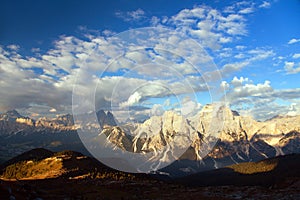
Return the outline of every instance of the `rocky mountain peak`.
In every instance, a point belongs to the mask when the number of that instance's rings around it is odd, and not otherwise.
[[[55,120],[65,125],[66,126],[73,126],[74,124],[74,120],[72,115],[70,114],[65,114],[67,115],[63,115],[57,116]]]
[[[117,124],[115,119],[112,113],[109,110],[106,114],[104,110],[98,110],[96,114],[100,125],[103,129],[104,126],[116,126]]]
[[[234,119],[234,117],[240,116],[238,112],[230,109],[230,107],[222,105],[216,104],[208,104],[204,106],[203,107],[199,114],[200,118],[204,121],[207,119],[211,119],[213,117],[219,117],[220,119],[222,118],[226,120],[226,119],[230,119],[228,120]]]
[[[23,116],[19,114],[16,110],[10,110],[0,115],[0,120],[11,121],[13,120],[14,121],[18,118],[24,118]]]

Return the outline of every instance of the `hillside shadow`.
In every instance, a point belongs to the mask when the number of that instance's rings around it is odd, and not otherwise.
[[[191,186],[224,186],[228,185],[241,186],[263,186],[268,187],[276,185],[280,185],[284,180],[291,178],[300,178],[300,154],[290,154],[292,155],[281,156],[271,159],[266,160],[260,162],[278,162],[274,169],[269,171],[250,174],[245,174],[237,172],[230,168],[223,168],[206,172],[202,172],[185,177],[177,179],[176,178],[176,182],[186,185]]]

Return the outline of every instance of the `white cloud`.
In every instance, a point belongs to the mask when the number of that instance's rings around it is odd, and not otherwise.
[[[34,53],[36,53],[40,52],[40,48],[33,48],[30,50]]]
[[[169,98],[165,100],[163,104],[163,106],[167,107],[171,106],[171,102]]]
[[[291,39],[288,43],[288,44],[292,44],[300,42],[300,39],[296,39],[295,38]]]
[[[229,82],[228,84],[226,81],[222,81],[220,85],[221,88],[226,91],[227,90],[230,88]]]
[[[219,40],[220,43],[228,43],[232,42],[232,38],[230,37],[221,37]]]
[[[163,106],[159,104],[154,104],[150,110],[150,116],[159,116],[163,115],[164,111],[165,111]]]
[[[120,103],[120,106],[123,107],[127,107],[132,106],[140,101],[142,97],[138,92],[134,92],[128,99],[126,102],[124,102]]]
[[[244,14],[242,15],[251,13],[255,11],[255,4],[250,1],[241,1],[234,3],[230,6],[225,7],[224,10],[225,13],[237,13],[242,14]]]
[[[160,18],[159,18],[155,16],[152,17],[150,22],[152,26],[158,26],[161,21]]]
[[[231,107],[239,112],[243,115],[249,115],[259,120],[265,120],[279,114],[287,114],[294,115],[299,112],[299,109],[295,109],[295,105],[299,105],[300,101],[300,88],[290,89],[286,89],[276,90],[271,86],[271,82],[267,80],[263,83],[254,84],[253,81],[248,78],[239,77],[241,78],[234,77],[230,83],[224,83],[228,89],[227,88],[226,98]],[[278,103],[278,101],[286,102],[284,104]]]
[[[224,8],[223,11],[225,13],[234,13],[235,11],[235,6],[228,6]]]
[[[240,53],[234,56],[234,57],[238,59],[242,59],[245,58],[245,54],[244,53]]]
[[[249,8],[245,8],[239,11],[239,13],[244,14],[248,14],[254,12],[254,8],[252,7],[247,7]]]
[[[231,84],[235,87],[241,86],[245,83],[249,82],[249,79],[247,78],[242,77],[238,78],[235,76],[231,82]]]
[[[1,89],[0,94],[2,97],[0,101],[0,110],[4,110],[17,108],[21,109],[28,108],[26,109],[32,108],[31,113],[35,113],[46,114],[49,110],[54,109],[58,112],[71,112],[72,94],[73,85],[75,82],[78,70],[72,67],[76,67],[83,66],[81,58],[75,56],[76,52],[80,53],[92,51],[93,49],[91,41],[83,41],[73,37],[62,37],[56,41],[52,50],[50,50],[42,55],[37,55],[34,57],[24,57],[10,48],[6,50],[0,48]],[[45,109],[41,107],[36,105],[43,105],[48,107]],[[98,61],[103,57],[98,56]],[[91,80],[90,76],[87,80]],[[99,61],[96,65],[99,66]],[[88,81],[83,82],[88,83]]]
[[[259,48],[248,51],[249,54],[251,54],[251,57],[248,59],[252,61],[257,61],[265,59],[269,57],[275,56],[275,52],[274,54],[273,50],[258,49]]]
[[[237,45],[235,48],[239,50],[243,50],[247,48],[246,47],[242,45]]]
[[[296,74],[300,72],[300,63],[297,63],[297,64],[294,62],[285,62],[285,64],[284,68],[287,74]]]
[[[140,9],[134,10],[136,11],[121,12],[119,11],[115,13],[116,16],[123,19],[123,20],[127,22],[131,22],[133,21],[135,22],[140,21],[146,18],[145,13],[145,11],[139,8]]]
[[[225,64],[221,70],[220,70],[223,76],[228,76],[228,75],[233,73],[234,72],[240,71],[240,70],[250,64],[250,62],[246,60],[241,62],[231,63]]]
[[[291,103],[291,105],[290,105],[288,110],[287,115],[291,116],[300,115],[300,101],[296,102],[298,103]]]
[[[245,19],[244,15],[237,13],[229,14],[229,15],[207,6],[201,6],[191,9],[185,9],[181,11],[177,14],[170,18],[169,23],[176,26],[176,29],[181,32],[189,32],[193,37],[199,41],[206,47],[208,47],[214,50],[221,48],[222,44],[227,43],[233,42],[239,36],[243,36],[247,34]],[[250,12],[250,10],[247,11]]]
[[[7,48],[14,51],[18,51],[20,48],[20,46],[13,44],[9,45],[8,44]]]
[[[271,7],[271,6],[270,2],[264,1],[263,2],[260,6],[259,4],[259,8],[267,8]]]
[[[232,62],[231,63],[227,61],[228,59],[223,60],[226,64],[221,67],[220,71],[222,75],[222,76],[227,77],[236,72],[240,71],[244,68],[258,61],[262,60],[267,59],[276,55],[273,51],[273,50],[257,48],[249,50],[246,50],[246,47],[242,46],[233,49],[229,48],[224,48],[218,52],[217,56],[226,58],[229,57],[233,57],[239,59],[238,61]],[[234,54],[236,50],[234,50],[237,49],[238,50],[236,55],[234,57]]]
[[[199,113],[201,106],[201,104],[190,99],[186,100],[185,100],[181,102],[181,114],[185,116],[193,116],[197,114],[198,113]]]
[[[236,98],[252,96],[260,96],[260,95],[268,92],[272,92],[273,90],[273,89],[270,85],[270,81],[266,81],[262,84],[256,84],[258,85],[250,84],[246,84],[242,86],[239,86],[234,88],[232,93],[231,94],[231,98]]]
[[[293,89],[289,89],[275,90],[273,94],[272,95],[273,97],[280,98],[284,100],[286,100],[295,101],[296,99],[300,100],[299,97],[300,99],[300,88],[295,88]]]
[[[266,101],[268,102],[258,101],[252,101],[253,104],[246,109],[248,110],[241,110],[239,111],[241,115],[246,115],[251,116],[258,120],[263,121],[270,119],[280,114],[282,115],[288,114],[289,110],[289,106],[285,106],[272,101],[272,102]]]
[[[227,58],[232,56],[233,55],[229,52],[222,52],[217,55],[222,58]]]
[[[140,9],[138,9],[134,11],[128,12],[126,13],[130,16],[135,20],[139,20],[144,17],[145,13],[142,9],[138,8]]]
[[[54,108],[52,108],[48,111],[51,112],[56,112],[58,111]]]
[[[298,54],[294,54],[292,57],[292,58],[296,59],[300,58],[300,53],[296,53]]]

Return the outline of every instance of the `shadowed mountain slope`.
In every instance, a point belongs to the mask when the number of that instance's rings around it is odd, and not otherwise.
[[[263,160],[258,162],[249,162],[232,165],[227,167],[214,170],[210,171],[202,172],[191,175],[181,178],[177,179],[177,182],[182,183],[186,185],[193,186],[223,186],[227,185],[244,186],[269,186],[281,184],[291,178],[300,178],[300,154],[290,154],[292,155],[279,156],[274,158],[268,159]]]

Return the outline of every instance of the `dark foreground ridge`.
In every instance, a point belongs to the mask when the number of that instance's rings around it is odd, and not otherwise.
[[[289,154],[291,155],[280,156],[273,158],[267,159],[257,162],[251,162],[241,163],[218,169],[210,171],[201,172],[181,178],[177,179],[178,182],[189,186],[223,186],[227,185],[242,186],[261,186],[268,187],[282,184],[282,183],[294,178],[300,179],[300,154]]]
[[[89,178],[92,179],[96,178],[117,180],[120,179],[129,179],[133,178],[133,175],[112,169],[101,163],[96,159],[82,154],[78,152],[68,150],[59,152],[53,152],[46,149],[41,148],[37,148],[21,154],[11,159],[4,163],[0,166],[1,172],[1,176],[3,179],[18,180],[25,180],[48,179],[54,178],[75,179]]]
[[[263,196],[268,199],[300,199],[300,154],[294,154],[267,159],[259,162],[251,163],[242,163],[211,171],[202,172],[179,179],[159,180],[159,176],[155,176],[144,174],[133,174],[121,172],[110,168],[104,165],[97,160],[89,157],[77,152],[71,151],[54,152],[44,149],[39,148],[24,153],[4,163],[1,168],[0,195],[1,199],[8,199],[13,196],[17,199],[119,199],[182,199],[186,198],[201,199],[257,199]]]

